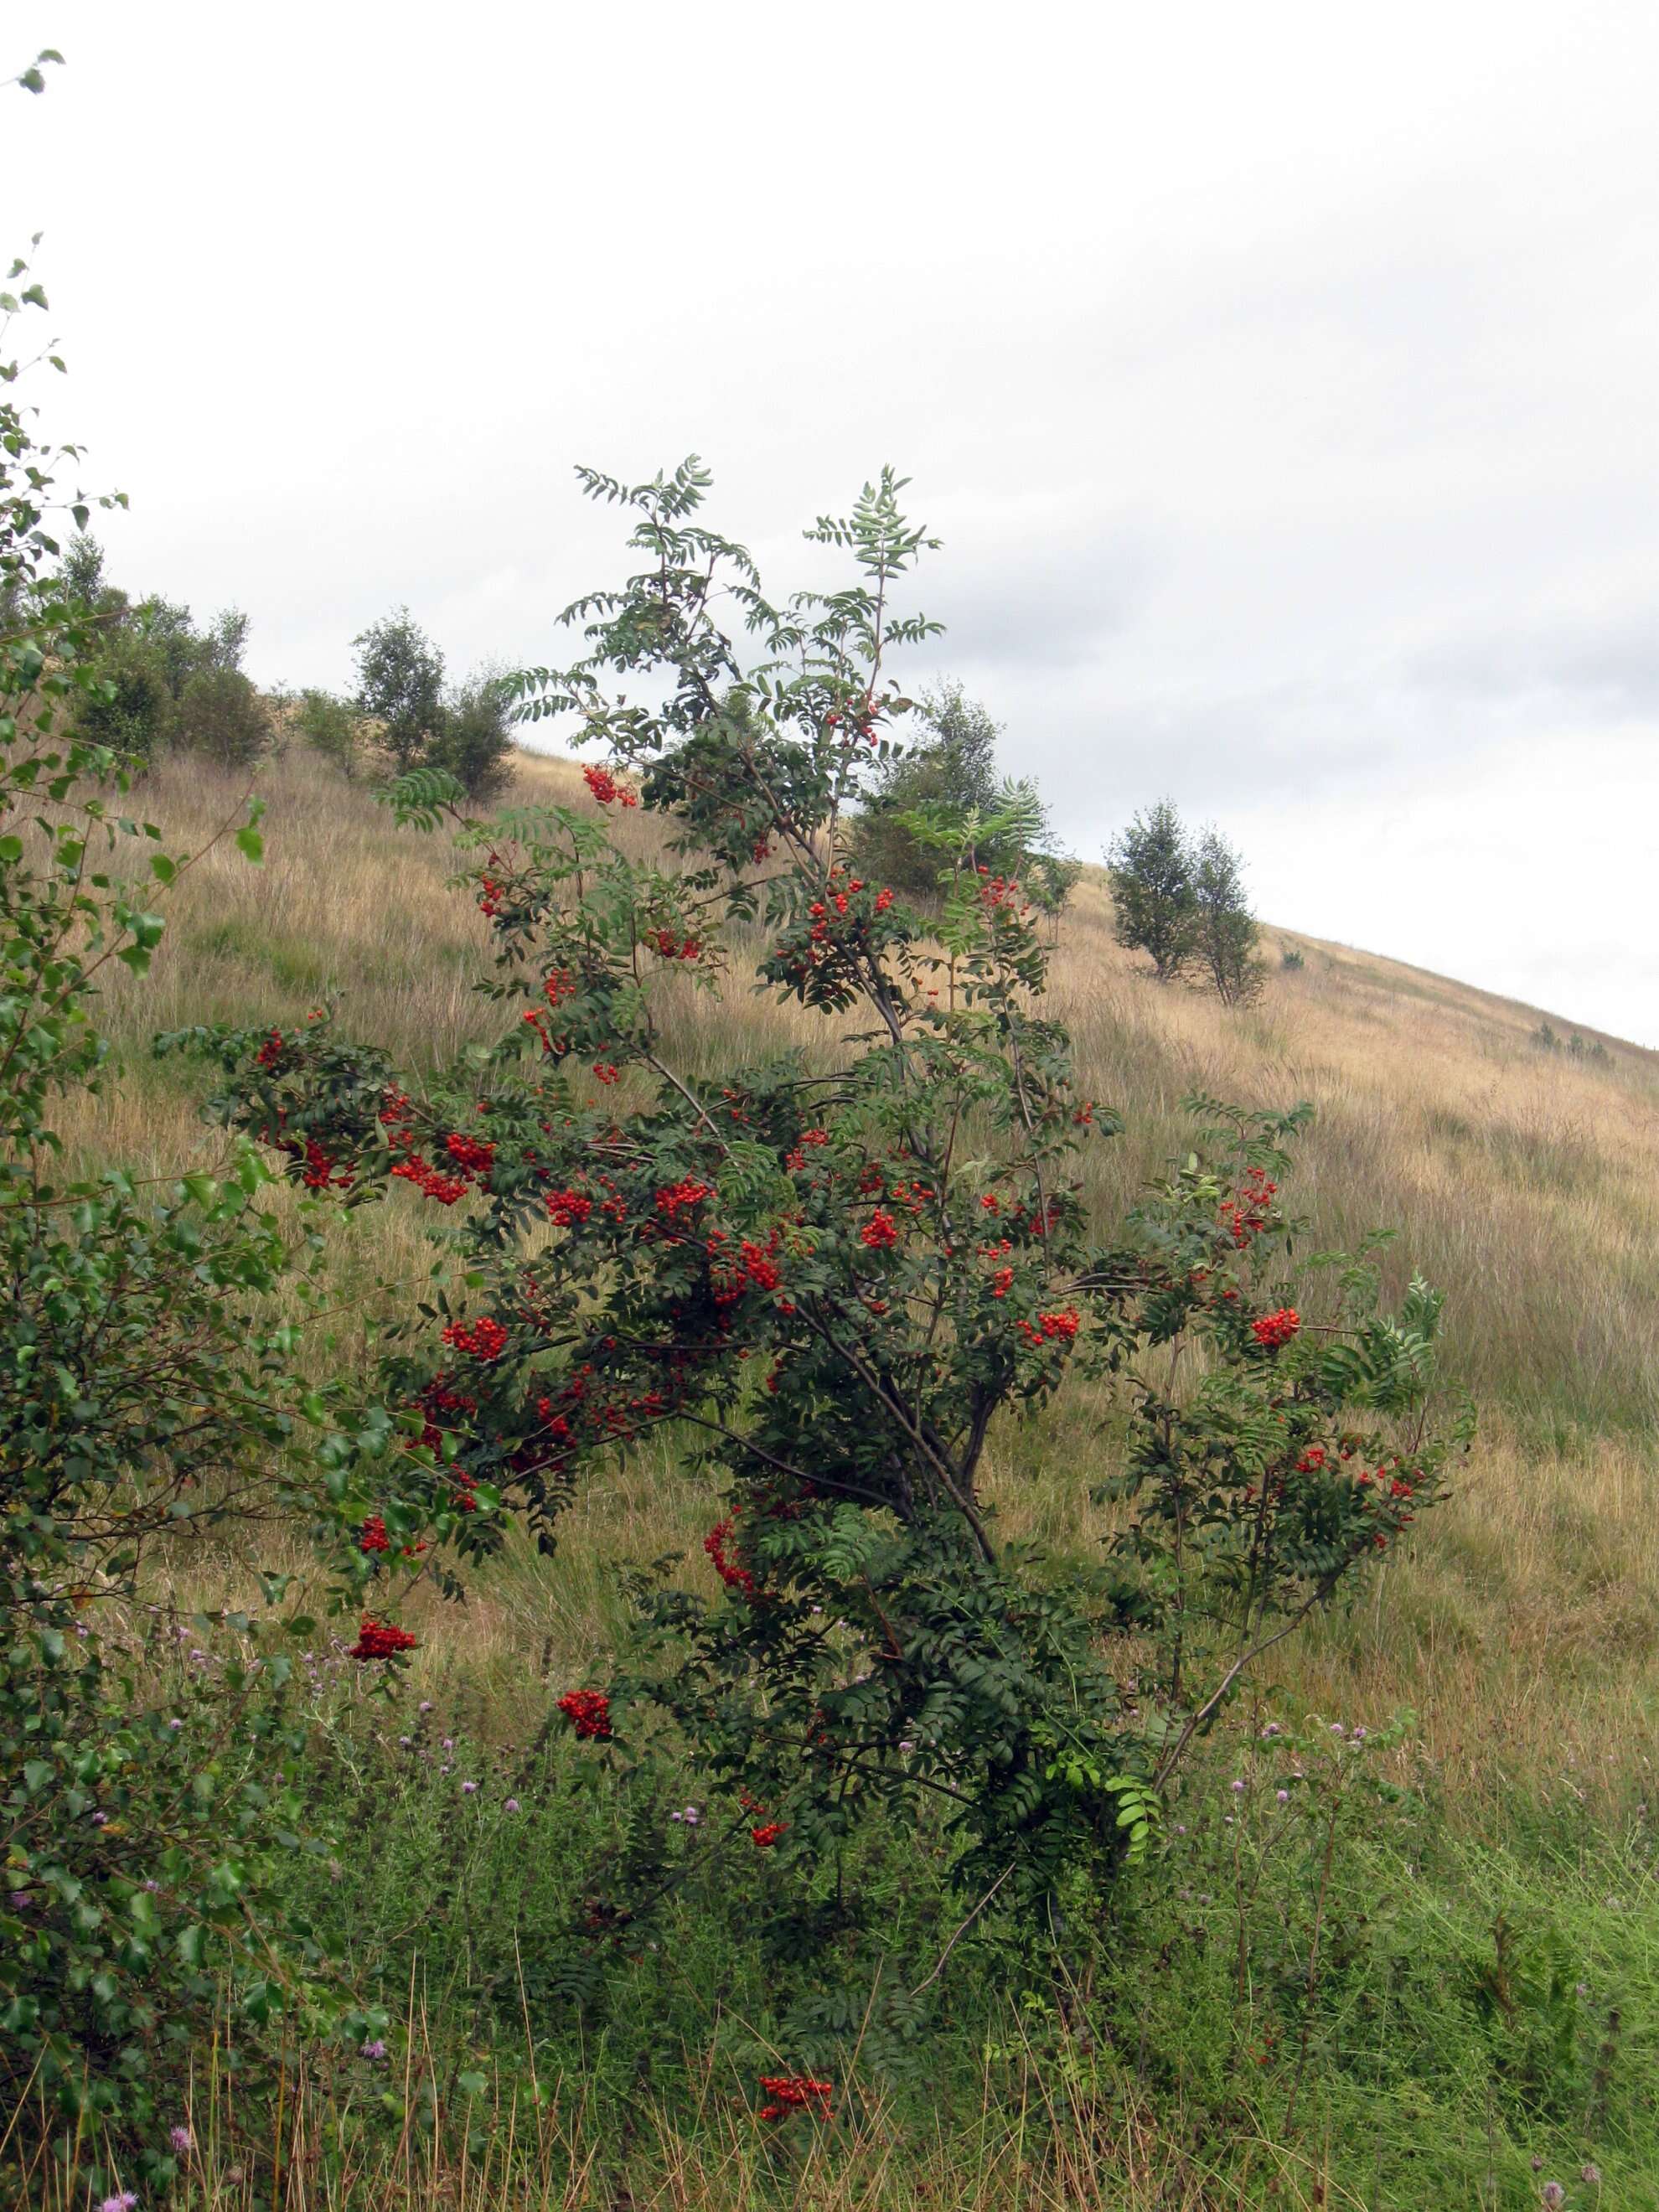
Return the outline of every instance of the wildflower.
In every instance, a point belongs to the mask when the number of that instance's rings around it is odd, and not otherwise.
[[[181,2156],[188,2154],[193,2148],[193,2136],[188,2125],[179,2124],[173,2127],[169,2132],[169,2141],[173,2152]]]
[[[169,1729],[174,1731],[181,1729],[183,1725],[182,1719],[176,1717],[171,1717],[167,1723]]]
[[[433,1710],[433,1701],[423,1699],[419,1703],[418,1711],[422,1713],[427,1713]]]
[[[1288,1804],[1290,1793],[1287,1789],[1280,1788],[1276,1792],[1277,1802],[1281,1804]]]
[[[387,2057],[387,2046],[383,2039],[375,2039],[366,2042],[361,2047],[360,2055],[367,2061],[382,2061]]]
[[[100,2203],[98,2212],[133,2212],[138,2203],[138,2198],[135,2191],[124,2191],[106,2197]]]
[[[1562,2185],[1553,2180],[1544,2184],[1540,2191],[1540,2203],[1548,2208],[1559,2208],[1565,2203],[1565,2191]]]
[[[1580,2178],[1588,2185],[1599,2186],[1601,2178],[1599,2168],[1594,2162],[1587,2162],[1581,2167]]]
[[[478,1786],[475,1780],[465,1780],[461,1785],[463,1794],[476,1794]]]
[[[505,1801],[503,1809],[507,1814],[517,1814],[521,1809],[520,1801],[514,1797],[510,1797]]]
[[[1246,1785],[1243,1778],[1236,1778],[1230,1786],[1234,1795],[1241,1795],[1244,1792]]]

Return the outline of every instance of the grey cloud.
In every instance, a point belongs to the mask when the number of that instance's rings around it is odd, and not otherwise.
[[[1411,682],[1422,689],[1463,700],[1503,704],[1548,697],[1591,719],[1659,714],[1659,616],[1650,605],[1633,614],[1572,620],[1557,619],[1449,638],[1415,656],[1408,669]]]

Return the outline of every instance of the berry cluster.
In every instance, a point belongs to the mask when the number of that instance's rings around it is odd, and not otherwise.
[[[1266,1348],[1278,1348],[1289,1342],[1297,1334],[1301,1325],[1299,1315],[1294,1309],[1283,1308],[1256,1319],[1251,1323],[1252,1333],[1257,1343]]]
[[[484,1316],[475,1323],[453,1322],[446,1327],[442,1333],[443,1340],[459,1351],[484,1362],[492,1362],[499,1358],[507,1341],[507,1330],[489,1316]]]
[[[701,940],[690,935],[677,936],[672,929],[665,927],[648,932],[646,942],[665,960],[696,961],[702,951]]]
[[[579,1740],[611,1740],[612,1734],[608,1696],[600,1691],[580,1690],[565,1693],[557,1702],[557,1708],[571,1722]]]
[[[658,1210],[672,1223],[692,1212],[705,1200],[712,1194],[713,1186],[689,1175],[673,1184],[659,1188],[655,1194],[655,1204]]]
[[[417,1638],[411,1633],[394,1625],[365,1615],[361,1621],[357,1642],[350,1648],[348,1656],[359,1660],[376,1660],[386,1658],[416,1647]]]
[[[562,1188],[547,1193],[544,1202],[548,1214],[555,1225],[566,1228],[582,1225],[592,1212],[592,1200],[572,1188]]]
[[[1218,1210],[1221,1219],[1229,1230],[1234,1245],[1242,1250],[1270,1224],[1272,1204],[1279,1186],[1260,1168],[1247,1170],[1233,1199],[1224,1201]]]
[[[726,1547],[733,1540],[734,1519],[727,1518],[717,1523],[703,1540],[703,1547],[722,1582],[750,1601],[757,1595],[757,1584],[752,1572],[732,1557]]]
[[[1031,1344],[1039,1345],[1047,1340],[1072,1341],[1077,1336],[1080,1324],[1080,1318],[1075,1309],[1066,1309],[1040,1313],[1036,1324],[1023,1319],[1018,1322],[1018,1328]]]
[[[808,2110],[822,2119],[832,2118],[832,2109],[829,2101],[834,2088],[833,2082],[800,2075],[787,2076],[761,2076],[759,2084],[769,2100],[760,2109],[758,2118],[763,2122],[777,2122],[799,2111]]]
[[[583,769],[583,779],[594,799],[601,805],[609,805],[617,800],[625,808],[638,807],[638,795],[618,783],[610,771],[599,766],[591,764]]]

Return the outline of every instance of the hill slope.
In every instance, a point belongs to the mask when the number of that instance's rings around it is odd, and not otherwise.
[[[1369,1696],[1416,1708],[1429,1750],[1466,1784],[1491,1781],[1520,1759],[1544,1781],[1567,1751],[1594,1765],[1611,1720],[1650,1737],[1659,1641],[1659,1517],[1654,1512],[1659,1413],[1659,1056],[1610,1041],[1606,1063],[1540,1051],[1537,1012],[1376,956],[1273,930],[1267,941],[1302,951],[1301,969],[1273,969],[1260,1005],[1240,1014],[1196,992],[1158,988],[1114,941],[1107,886],[1097,872],[1085,878],[1060,929],[1052,1002],[1073,1030],[1082,1085],[1124,1114],[1125,1137],[1095,1150],[1095,1197],[1107,1218],[1190,1134],[1181,1099],[1195,1089],[1263,1106],[1310,1098],[1318,1110],[1290,1195],[1322,1244],[1346,1243],[1378,1224],[1399,1231],[1387,1265],[1398,1277],[1419,1270],[1447,1291],[1454,1366],[1480,1403],[1484,1432],[1459,1493],[1397,1566],[1393,1619],[1328,1623],[1292,1662],[1311,1692],[1364,1680]],[[257,871],[222,844],[181,885],[164,948],[143,989],[116,989],[111,1029],[127,1048],[122,1087],[82,1124],[88,1150],[167,1169],[212,1141],[196,1117],[189,1068],[146,1057],[151,1031],[204,1019],[289,1021],[337,991],[343,1026],[418,1064],[492,1033],[492,1011],[470,988],[483,963],[485,929],[467,899],[444,891],[450,860],[441,842],[397,831],[369,793],[297,751],[265,770],[267,861]],[[575,1513],[572,1540],[552,1573],[527,1563],[436,1635],[506,1670],[527,1635],[586,1650],[610,1626],[609,1561],[696,1540],[696,1506],[661,1467],[631,1472]],[[1011,1431],[997,1461],[1007,1476],[1004,1522],[1066,1543],[1086,1534],[1080,1475],[1099,1457],[1101,1409],[1074,1392],[1036,1430]],[[186,847],[237,811],[238,785],[172,760],[143,787],[143,804]],[[736,1027],[763,1050],[792,1025],[790,1017],[745,997],[722,1006],[686,993],[682,1043],[693,1061]],[[365,1261],[411,1272],[424,1264],[420,1224],[396,1203],[358,1220]],[[526,757],[516,795],[590,804],[570,763]]]

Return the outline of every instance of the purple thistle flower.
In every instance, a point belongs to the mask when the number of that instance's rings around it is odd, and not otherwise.
[[[1580,2179],[1587,2185],[1599,2186],[1601,2178],[1599,2167],[1593,2162],[1586,2162],[1581,2168]]]
[[[193,2148],[193,2134],[187,2125],[179,2124],[173,2127],[169,2131],[169,2142],[173,2151],[181,2156],[189,2153]]]
[[[360,2056],[368,2060],[374,2061],[384,2060],[387,2054],[387,2047],[384,2040],[376,2039],[364,2043],[361,2047]]]
[[[461,1787],[463,1794],[472,1794],[476,1793],[477,1787],[476,1781],[467,1780],[462,1783]]]
[[[517,1814],[520,1809],[520,1801],[514,1797],[509,1797],[505,1802],[503,1809],[506,1813]]]
[[[1550,2208],[1559,2208],[1564,2205],[1565,2201],[1565,2191],[1562,2185],[1553,2180],[1544,2184],[1540,2192],[1540,2202],[1543,2206]]]

